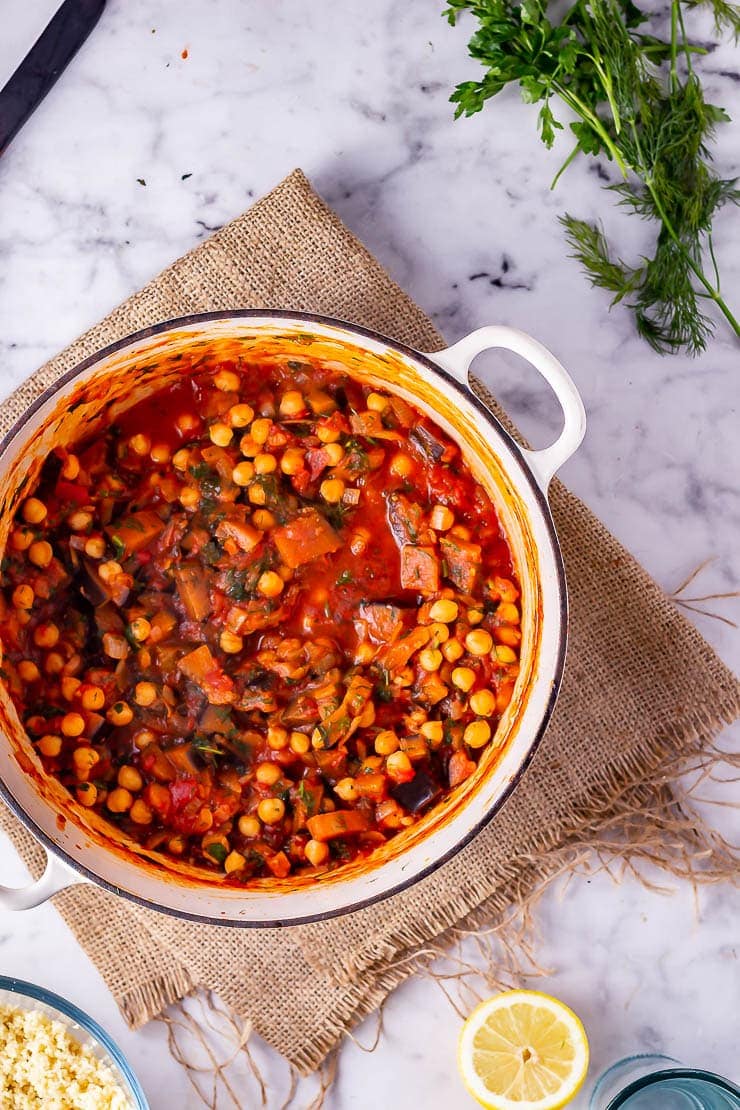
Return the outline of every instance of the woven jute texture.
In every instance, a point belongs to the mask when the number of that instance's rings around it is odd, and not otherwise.
[[[691,853],[693,829],[677,820],[671,783],[681,759],[707,750],[715,733],[738,714],[740,695],[733,676],[648,576],[579,501],[556,482],[551,498],[568,577],[571,608],[569,655],[563,687],[551,725],[525,778],[495,820],[450,863],[403,894],[349,917],[296,929],[247,931],[195,925],[140,908],[93,887],[76,887],[57,896],[56,905],[105,979],[132,1026],[143,1024],[194,987],[210,987],[303,1072],[313,1069],[353,1024],[376,1007],[413,969],[413,957],[430,944],[446,944],[458,928],[500,923],[511,908],[520,905],[576,852],[611,835],[629,851],[637,821],[640,838],[657,860]],[[161,320],[203,310],[255,307],[311,310],[368,326],[423,351],[444,345],[434,327],[311,189],[298,170],[249,211],[171,267],[37,373],[2,406],[2,432],[47,385],[86,356],[126,334]],[[34,873],[42,867],[42,854],[27,832],[5,811],[1,821]],[[710,857],[697,840],[696,856]]]

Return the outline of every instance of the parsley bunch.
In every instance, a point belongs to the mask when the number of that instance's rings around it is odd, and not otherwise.
[[[721,179],[712,169],[708,147],[717,124],[728,119],[725,111],[706,102],[691,56],[705,52],[688,41],[683,11],[704,2],[712,9],[717,33],[727,31],[740,38],[740,7],[728,0],[670,0],[670,38],[665,40],[642,29],[648,17],[629,0],[575,0],[557,23],[548,0],[449,0],[445,14],[453,26],[462,10],[470,9],[480,24],[469,45],[470,54],[486,68],[481,80],[461,83],[450,98],[457,104],[456,116],[473,114],[510,83],[518,83],[524,101],[541,103],[538,120],[541,139],[550,149],[558,131],[565,131],[552,109],[558,98],[578,117],[570,125],[574,146],[552,185],[578,154],[607,156],[618,168],[623,180],[607,187],[618,195],[620,205],[657,225],[652,253],[630,266],[611,250],[600,225],[566,215],[561,218],[573,256],[580,261],[592,283],[613,293],[612,304],[624,299],[634,311],[638,332],[661,354],[683,349],[695,355],[705,349],[714,327],[705,307],[713,302],[739,337],[740,324],[722,297],[712,242],[712,219],[723,204],[740,201],[735,181]]]

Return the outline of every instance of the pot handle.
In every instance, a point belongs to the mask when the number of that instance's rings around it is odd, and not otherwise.
[[[0,910],[19,911],[33,908],[45,902],[58,892],[70,886],[88,881],[63,863],[56,856],[46,851],[47,862],[44,872],[38,879],[24,887],[16,888],[0,886]]]
[[[546,493],[551,480],[556,472],[578,448],[584,437],[586,426],[586,414],[580,394],[566,370],[547,348],[525,333],[507,326],[493,325],[477,329],[449,348],[428,356],[469,389],[469,367],[477,355],[488,349],[503,348],[518,354],[529,361],[548,382],[560,403],[564,416],[564,426],[558,439],[548,447],[541,450],[521,449],[524,456],[540,488]]]

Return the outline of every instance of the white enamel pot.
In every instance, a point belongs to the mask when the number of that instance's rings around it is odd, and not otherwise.
[[[209,351],[225,358],[246,352],[329,358],[363,379],[390,388],[429,415],[457,441],[476,476],[492,498],[510,544],[522,590],[522,665],[511,703],[475,774],[415,825],[399,834],[368,859],[317,877],[258,881],[242,890],[224,885],[216,878],[139,849],[74,801],[55,779],[46,776],[1,682],[0,686],[0,795],[46,850],[49,863],[42,877],[23,889],[0,888],[0,909],[23,909],[38,905],[66,886],[90,881],[149,907],[195,920],[237,926],[289,925],[349,912],[401,890],[433,871],[463,847],[496,814],[525,771],[550,717],[563,671],[567,626],[567,603],[563,565],[546,497],[553,474],[578,447],[586,430],[583,404],[570,378],[554,356],[529,336],[502,325],[482,328],[443,352],[422,355],[370,331],[321,317],[246,310],[195,316],[150,328],[116,344],[67,373],[37,400],[0,444],[0,554],[4,549],[15,509],[52,448],[74,442],[154,390],[194,370]],[[474,357],[490,347],[512,350],[533,364],[554,390],[564,412],[564,427],[556,442],[543,451],[522,450],[470,389],[467,372]]]

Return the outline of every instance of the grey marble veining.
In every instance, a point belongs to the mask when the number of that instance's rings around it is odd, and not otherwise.
[[[562,475],[668,591],[709,555],[715,558],[695,585],[698,595],[737,589],[740,574],[739,348],[721,323],[709,352],[699,359],[657,357],[636,337],[626,309],[607,310],[606,295],[590,287],[567,254],[556,216],[565,210],[588,217],[600,214],[626,254],[640,254],[651,230],[609,205],[596,164],[574,164],[553,193],[548,188],[565,150],[547,155],[535,136],[534,109],[505,94],[477,118],[452,122],[450,86],[476,71],[465,52],[466,27],[448,28],[437,4],[417,0],[305,4],[300,0],[191,0],[109,1],[104,18],[67,73],[0,161],[0,391],[2,395],[167,264],[249,205],[297,165],[452,341],[485,322],[520,326],[550,346],[572,372],[590,413],[587,440]],[[541,960],[555,971],[542,985],[571,1003],[587,1021],[596,1072],[621,1053],[654,1047],[739,1078],[734,1024],[739,990],[735,895],[725,888],[660,896],[626,878],[618,885],[602,875],[547,892],[538,911]],[[338,1108],[468,1107],[453,1064],[459,1020],[435,985],[420,980],[398,990],[387,1008],[386,1035],[373,1056],[348,1045],[331,1105]],[[0,921],[0,969],[41,981],[85,1006],[116,1035],[144,1081],[154,1109],[198,1106],[181,1071],[167,1056],[162,1026],[128,1033],[102,981],[51,908]],[[536,444],[543,445],[557,430],[557,407],[530,369],[500,357],[481,360],[481,372]],[[701,62],[711,97],[740,118],[737,51],[725,43]],[[740,305],[740,218],[729,209],[717,221],[718,256],[727,298]],[[693,618],[728,663],[740,662],[736,630],[698,615]],[[716,161],[727,177],[740,173],[737,123],[721,129]],[[738,818],[727,808],[708,811],[709,818],[737,840]],[[3,881],[19,880],[23,871],[6,845],[1,855]],[[9,42],[0,40],[0,74],[13,69]],[[262,1061],[277,1082],[279,1065],[265,1052]],[[738,619],[740,604],[729,601],[721,611]],[[708,23],[698,20],[698,37],[711,35]],[[372,1039],[372,1020],[359,1036]]]

